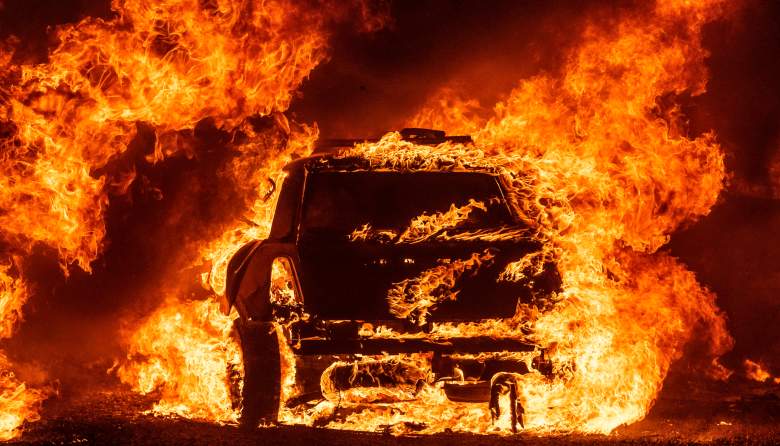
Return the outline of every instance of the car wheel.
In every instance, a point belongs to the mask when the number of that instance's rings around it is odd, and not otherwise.
[[[277,421],[280,402],[281,384],[281,365],[278,336],[273,324],[268,322],[239,321],[236,324],[240,339],[244,368],[244,381],[242,393],[242,410],[240,420],[241,425],[246,428],[257,428],[260,423],[273,423]]]

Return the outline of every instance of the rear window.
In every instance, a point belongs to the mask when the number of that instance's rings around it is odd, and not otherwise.
[[[314,172],[307,177],[301,230],[305,233],[325,233],[337,236],[349,236],[362,228],[370,228],[374,230],[387,230],[399,236],[409,231],[410,225],[449,219],[449,232],[453,232],[493,228],[509,225],[513,223],[497,180],[494,176],[482,173],[460,172]]]

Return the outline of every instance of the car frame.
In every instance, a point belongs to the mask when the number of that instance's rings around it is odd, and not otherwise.
[[[404,174],[411,185],[427,181],[435,188],[436,182],[425,177],[438,174],[462,180],[480,190],[487,189],[494,180],[497,193],[494,202],[500,212],[503,231],[528,231],[528,226],[517,214],[508,198],[510,186],[498,172],[485,167],[456,172],[444,170],[417,174],[393,168],[377,169],[359,157],[341,155],[339,150],[352,147],[358,140],[333,140],[320,144],[315,155],[288,163],[268,239],[251,242],[237,251],[228,264],[226,302],[239,312],[236,327],[241,343],[244,366],[241,423],[253,427],[260,422],[275,422],[279,413],[283,367],[279,350],[292,351],[296,361],[301,392],[286,402],[288,407],[323,398],[324,393],[345,391],[354,386],[404,386],[418,390],[420,386],[443,380],[447,397],[454,401],[491,402],[491,412],[495,403],[494,378],[529,371],[529,363],[499,357],[503,354],[526,354],[534,358],[531,367],[548,375],[553,370],[542,349],[524,337],[483,335],[435,336],[430,333],[436,323],[456,323],[468,321],[463,315],[487,313],[493,318],[513,316],[519,301],[554,295],[561,282],[554,264],[548,262],[534,281],[506,285],[498,293],[495,285],[470,275],[470,291],[449,302],[438,302],[431,311],[418,311],[408,318],[390,317],[371,294],[377,294],[376,277],[393,277],[395,286],[407,263],[414,264],[416,258],[435,259],[443,253],[476,252],[494,270],[510,259],[542,250],[543,242],[532,237],[452,238],[442,242],[398,243],[399,235],[355,245],[354,233],[359,233],[361,221],[354,221],[355,230],[348,240],[317,235],[315,222],[328,208],[310,218],[306,214],[315,204],[306,204],[317,181],[337,183],[342,189],[354,190],[382,179],[387,190],[403,186],[392,173]],[[447,142],[470,144],[470,137],[448,137],[443,132],[424,129],[404,129],[401,133],[404,140],[431,146]],[[272,297],[273,270],[280,261],[285,265],[287,290],[294,299],[282,303]],[[397,355],[429,354],[432,376],[421,377],[419,370]],[[371,382],[355,382],[355,367],[363,367]],[[509,295],[515,299],[483,298],[486,291]],[[377,336],[372,332],[377,326],[398,336]],[[354,372],[351,381],[338,378],[348,368]],[[372,368],[394,371],[382,378]],[[440,260],[434,268],[452,265]],[[360,285],[351,287],[345,282],[358,281]],[[330,199],[327,193],[314,203]],[[333,253],[341,262],[334,262],[328,253]],[[324,389],[323,376],[327,376],[328,389]],[[477,261],[477,268],[487,269]]]

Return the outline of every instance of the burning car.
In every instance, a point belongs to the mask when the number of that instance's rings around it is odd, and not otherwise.
[[[245,372],[242,419],[244,424],[256,426],[260,421],[275,421],[281,404],[283,366],[279,350],[291,350],[295,358],[299,393],[285,402],[289,406],[316,400],[354,398],[364,403],[413,398],[423,385],[442,385],[450,401],[489,402],[495,412],[497,392],[508,390],[506,375],[526,373],[532,368],[541,373],[552,373],[544,352],[531,342],[509,334],[504,338],[477,334],[445,333],[435,327],[515,317],[519,305],[541,305],[561,284],[553,261],[542,262],[525,280],[509,280],[506,276],[514,261],[543,251],[544,242],[534,237],[529,224],[520,217],[506,178],[490,167],[442,165],[430,168],[372,165],[367,159],[339,151],[356,143],[342,140],[322,144],[313,156],[294,161],[286,167],[269,238],[244,245],[228,263],[227,303],[236,308],[240,316],[236,323],[241,342]],[[403,129],[402,139],[424,146],[449,142],[470,144],[470,137],[448,137],[443,132],[421,129]]]

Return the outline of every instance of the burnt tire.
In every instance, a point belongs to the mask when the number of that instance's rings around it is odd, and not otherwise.
[[[281,365],[278,336],[273,324],[266,322],[243,322],[239,320],[236,325],[240,339],[244,368],[244,381],[242,393],[242,408],[240,422],[242,427],[253,429],[258,427],[260,423],[273,423],[277,421],[280,402],[281,384]]]

